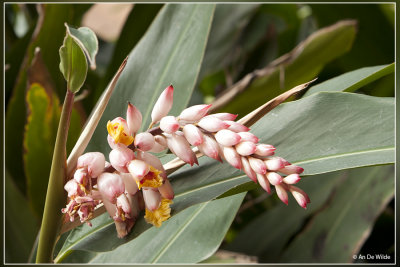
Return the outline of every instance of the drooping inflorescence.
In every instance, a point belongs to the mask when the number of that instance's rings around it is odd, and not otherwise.
[[[64,188],[68,192],[69,202],[62,212],[66,214],[66,218],[73,222],[77,218],[90,225],[90,220],[96,207],[102,203],[115,222],[119,237],[124,237],[132,228],[141,210],[145,209],[145,220],[158,228],[170,217],[172,201],[174,197],[174,192],[162,163],[152,152],[161,152],[168,149],[183,161],[191,165],[199,163],[192,147],[196,147],[204,155],[222,162],[224,160],[234,167],[243,171],[252,180],[259,183],[264,190],[271,194],[271,184],[275,187],[278,197],[287,205],[289,191],[301,207],[305,208],[310,201],[308,196],[303,190],[293,185],[299,182],[303,168],[292,164],[280,157],[275,156],[275,146],[259,143],[259,138],[250,132],[248,128],[235,120],[237,115],[226,113],[207,114],[211,105],[195,105],[185,109],[177,117],[168,115],[173,103],[173,89],[172,85],[164,90],[158,99],[151,114],[152,121],[147,131],[138,133],[142,123],[142,115],[136,107],[129,103],[127,110],[126,119],[118,117],[107,123],[108,136],[107,140],[112,150],[109,155],[109,162],[106,161],[104,155],[98,152],[90,152],[83,155],[78,159],[77,168],[73,178],[66,183]]]

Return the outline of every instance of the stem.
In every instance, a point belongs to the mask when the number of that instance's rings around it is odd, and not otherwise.
[[[62,217],[61,210],[65,204],[66,195],[63,189],[66,175],[66,144],[70,122],[70,117],[74,100],[74,95],[68,88],[67,91],[63,106],[58,128],[56,141],[53,155],[51,168],[42,222],[36,259],[36,263],[51,263],[53,254],[54,247],[58,237],[62,222]]]

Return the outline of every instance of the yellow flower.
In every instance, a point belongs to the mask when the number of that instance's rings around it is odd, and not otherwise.
[[[171,209],[169,206],[173,203],[172,200],[166,199],[162,199],[159,208],[154,211],[149,211],[151,210],[146,209],[144,219],[145,217],[146,222],[147,222],[157,227],[161,226],[163,222],[170,218],[170,215]]]
[[[150,169],[148,173],[138,182],[137,183],[139,189],[141,189],[141,187],[151,187],[156,188],[160,187],[163,183],[163,179],[160,175],[162,172],[150,165]]]
[[[134,137],[128,134],[128,128],[125,120],[121,118],[117,118],[112,121],[108,121],[107,126],[107,130],[109,134],[114,140],[116,144],[120,143],[124,144],[128,147],[134,141]]]

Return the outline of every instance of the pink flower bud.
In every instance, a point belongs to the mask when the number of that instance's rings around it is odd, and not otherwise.
[[[242,163],[240,155],[238,154],[234,148],[230,147],[223,147],[223,154],[225,159],[229,164],[238,169],[242,169]]]
[[[234,121],[237,117],[238,115],[233,114],[229,113],[214,113],[216,114],[211,114],[208,116],[213,116],[221,120],[226,121]]]
[[[109,135],[107,135],[107,139],[109,146],[113,149],[123,148],[127,146],[126,145],[122,143],[116,143],[114,139],[114,138]]]
[[[276,171],[284,167],[284,163],[280,158],[276,157],[270,159],[266,159],[264,162],[268,170],[272,171]]]
[[[140,129],[142,122],[142,115],[140,111],[133,105],[130,103],[128,103],[127,114],[126,119],[127,117],[127,123],[129,130],[131,136],[132,134],[132,136]]]
[[[160,171],[161,171],[161,174],[160,174],[165,180],[167,177],[164,167],[159,158],[149,153],[145,152],[139,151],[137,155],[137,158],[140,159],[148,164],[152,166],[156,169]]]
[[[137,134],[134,140],[134,145],[139,149],[143,151],[147,151],[151,149],[153,147],[155,142],[154,137],[151,133],[147,132],[143,132],[138,134]]]
[[[167,147],[167,142],[166,138],[162,135],[156,135],[154,138],[156,142],[165,147]]]
[[[255,143],[255,144],[258,143],[259,139],[258,137],[253,134],[249,132],[240,132],[237,134],[241,137],[241,141],[249,141]]]
[[[291,185],[290,184],[289,189],[293,196],[300,206],[306,209],[308,203],[311,203],[309,196],[301,189],[295,186]]]
[[[219,131],[223,129],[227,129],[230,125],[227,123],[215,117],[211,116],[207,116],[207,117],[202,118],[198,123],[199,126],[204,129],[210,132],[215,132]]]
[[[218,143],[224,146],[233,146],[239,143],[241,139],[241,137],[236,133],[230,130],[224,129],[219,131],[215,134],[215,138]]]
[[[103,173],[98,177],[97,182],[98,189],[104,199],[105,198],[112,203],[116,203],[116,198],[122,194],[124,193],[125,189],[124,183],[122,179],[118,174],[110,173]]]
[[[241,142],[236,145],[235,148],[238,153],[243,156],[247,156],[253,154],[256,150],[256,146],[253,142],[247,141],[243,141],[245,142]]]
[[[142,192],[146,208],[149,210],[153,211],[157,209],[160,205],[161,201],[161,196],[158,190],[153,190],[153,188],[143,188]]]
[[[301,180],[300,175],[296,173],[297,174],[291,174],[283,178],[283,182],[287,184],[295,184]]]
[[[180,119],[186,122],[196,122],[198,121],[206,115],[211,105],[203,104],[199,105],[195,105],[190,107],[183,110],[179,116]]]
[[[156,142],[155,142],[153,146],[150,150],[147,150],[150,152],[159,153],[163,151],[167,148],[166,146],[162,146],[160,143]]]
[[[174,192],[172,187],[168,179],[167,178],[164,182],[164,184],[158,188],[159,191],[163,199],[164,198],[172,200],[174,197]]]
[[[136,182],[132,175],[129,173],[120,173],[120,175],[125,185],[125,189],[129,194],[133,195],[137,193],[138,189],[137,183]]]
[[[204,134],[203,137],[203,143],[198,146],[197,146],[200,152],[209,157],[217,160],[221,162],[222,162],[222,160],[220,156],[220,148],[218,144],[215,140],[215,139],[211,137],[206,134]]]
[[[133,177],[136,181],[140,181],[150,170],[150,166],[142,160],[134,159],[128,164],[128,168],[129,172]]]
[[[166,116],[172,107],[173,101],[173,87],[174,86],[170,85],[162,92],[154,106],[151,114],[152,122],[153,124],[159,122],[162,118],[162,117]]]
[[[190,145],[186,139],[184,137],[177,133],[178,134],[173,134],[168,137],[167,140],[168,146],[172,152],[182,160],[187,163],[193,166],[194,163],[198,164],[197,158],[190,147]]]
[[[260,185],[267,193],[271,193],[270,183],[269,182],[266,176],[267,175],[259,174],[257,172],[256,176],[257,174],[257,179]]]
[[[174,133],[179,130],[180,125],[179,124],[177,120],[174,116],[166,116],[162,118],[160,122],[160,129],[165,132],[168,133]]]
[[[74,179],[70,179],[64,186],[64,189],[67,191],[69,199],[70,198],[73,196],[81,195],[82,193],[78,184]]]
[[[271,145],[267,144],[258,144],[254,153],[255,154],[261,156],[270,156],[274,155],[274,151],[277,149]]]
[[[127,165],[129,162],[135,158],[134,153],[131,149],[130,149],[126,147],[124,148],[114,149],[110,152],[109,157],[110,162],[111,164],[117,171],[126,173],[128,172]]]
[[[275,172],[267,172],[266,175],[267,178],[270,183],[275,186],[276,185],[281,184],[283,180],[281,176]]]
[[[280,200],[287,205],[288,205],[288,195],[285,189],[282,185],[275,185],[276,192]]]
[[[294,165],[288,165],[278,170],[278,171],[282,173],[287,175],[292,174],[296,174],[294,173],[301,174],[304,170],[304,169],[298,166]]]
[[[227,128],[230,130],[238,133],[239,132],[247,132],[251,129],[237,122],[233,121],[223,121],[229,124],[230,126]]]
[[[196,146],[197,146],[203,143],[203,135],[199,129],[195,126],[192,124],[188,124],[183,127],[183,132],[186,139],[191,145]]]
[[[90,152],[82,155],[78,158],[77,164],[77,168],[87,168],[88,172],[89,175],[93,178],[97,177],[99,175],[103,172],[105,165],[105,158],[103,154],[99,152]]]
[[[255,182],[257,182],[257,176],[256,174],[251,167],[247,158],[243,157],[241,157],[241,159],[243,170],[249,178]]]
[[[266,174],[267,170],[267,168],[263,160],[257,158],[249,157],[249,161],[250,165],[255,172],[261,174]]]

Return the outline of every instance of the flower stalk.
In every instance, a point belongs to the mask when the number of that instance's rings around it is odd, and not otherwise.
[[[44,210],[41,227],[36,259],[36,263],[49,263],[53,261],[52,257],[55,244],[58,238],[60,229],[62,224],[62,215],[59,210],[65,205],[66,198],[66,194],[63,188],[66,177],[66,145],[71,114],[74,101],[74,95],[69,89],[67,91],[58,128],[55,146],[53,154],[52,162]]]

